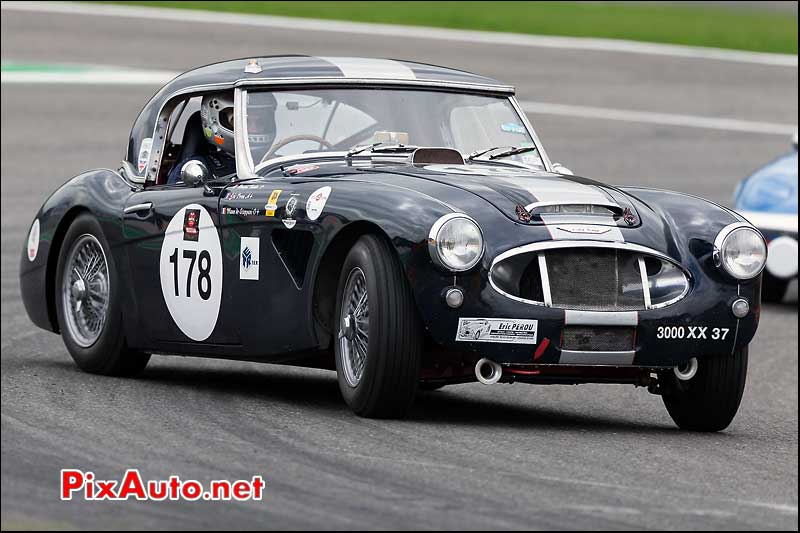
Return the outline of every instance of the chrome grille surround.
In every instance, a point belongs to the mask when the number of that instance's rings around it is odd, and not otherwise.
[[[528,304],[581,311],[602,312],[638,311],[662,308],[676,303],[687,295],[691,286],[691,276],[673,260],[661,252],[636,244],[620,242],[578,240],[561,240],[533,243],[509,250],[497,256],[490,266],[489,283],[495,291],[513,300]],[[533,283],[526,280],[529,286],[536,283],[541,284],[540,298],[527,298],[517,289],[509,289],[510,280],[522,277],[522,272],[517,275],[516,270],[538,263],[538,272]],[[657,276],[666,271],[671,283],[678,283],[667,299],[651,297],[651,289],[660,289],[648,275],[645,262],[652,264],[655,259],[661,266]],[[626,268],[620,273],[620,265]]]

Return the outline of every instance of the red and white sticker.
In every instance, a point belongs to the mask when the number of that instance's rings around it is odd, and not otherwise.
[[[306,208],[306,212],[309,220],[314,221],[318,219],[324,208],[331,191],[331,187],[326,186],[318,189],[312,193],[307,201]]]
[[[37,256],[39,244],[40,236],[40,223],[38,217],[33,223],[30,230],[28,239],[27,244],[27,254],[29,261],[33,262]]]

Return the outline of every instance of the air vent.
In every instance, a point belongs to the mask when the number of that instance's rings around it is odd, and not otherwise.
[[[272,233],[272,242],[279,256],[287,270],[292,277],[298,289],[302,288],[307,267],[308,261],[313,244],[313,233],[301,230],[296,230],[275,229]]]

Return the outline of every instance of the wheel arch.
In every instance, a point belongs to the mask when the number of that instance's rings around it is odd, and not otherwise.
[[[312,293],[312,315],[320,347],[324,349],[330,348],[334,332],[333,318],[335,310],[336,296],[341,268],[349,252],[358,240],[365,235],[371,234],[383,239],[391,244],[391,240],[388,234],[379,226],[372,222],[362,220],[350,223],[341,229],[333,238],[327,246],[319,262],[319,266],[315,274]],[[391,248],[400,260],[395,247],[392,243]]]
[[[55,295],[55,286],[58,263],[65,235],[69,228],[77,217],[84,213],[91,214],[91,212],[86,206],[80,205],[75,205],[65,212],[58,224],[55,231],[47,260],[45,277],[47,314],[52,326],[54,332],[60,333],[56,310]]]

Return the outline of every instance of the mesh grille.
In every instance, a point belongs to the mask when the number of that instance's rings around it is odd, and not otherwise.
[[[594,248],[568,248],[549,250],[545,252],[553,306],[577,310],[598,311],[612,311],[641,310],[645,308],[644,294],[637,262],[637,255],[623,250]]]
[[[580,326],[569,326],[564,328],[563,333],[562,349],[567,350],[590,351],[629,351],[634,349],[634,335],[635,329],[630,327],[602,327]]]

